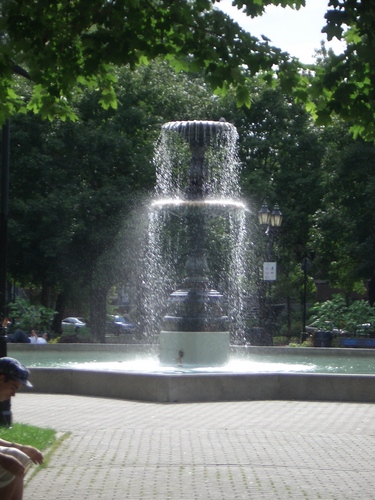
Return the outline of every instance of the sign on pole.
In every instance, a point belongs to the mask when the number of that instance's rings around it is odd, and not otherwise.
[[[263,265],[263,281],[275,281],[276,279],[276,262],[264,262]]]

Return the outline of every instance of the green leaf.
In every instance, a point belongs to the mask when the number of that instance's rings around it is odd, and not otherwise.
[[[244,106],[248,108],[249,109],[251,104],[250,95],[249,89],[245,86],[241,86],[236,89],[236,98],[237,106],[240,107]]]
[[[114,90],[112,87],[108,87],[110,88],[103,89],[101,93],[101,97],[99,101],[99,102],[105,110],[110,108],[117,109],[118,104],[117,102],[117,98]]]

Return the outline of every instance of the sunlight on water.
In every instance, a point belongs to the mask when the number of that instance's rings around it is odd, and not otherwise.
[[[314,372],[316,367],[312,364],[299,364],[291,365],[287,363],[266,363],[253,361],[249,362],[241,361],[232,362],[222,367],[204,367],[182,366],[174,367],[160,366],[158,360],[147,359],[147,361],[139,359],[139,360],[119,362],[86,362],[82,363],[76,362],[72,362],[66,366],[73,368],[83,370],[118,371],[122,372],[151,373],[222,373],[226,374],[235,373],[263,373]]]
[[[29,368],[40,367],[67,368],[83,370],[92,370],[137,373],[179,373],[183,374],[208,373],[244,374],[249,373],[312,373],[351,374],[375,374],[374,360],[370,357],[359,357],[307,356],[260,356],[232,357],[228,364],[222,367],[160,366],[157,355],[129,355],[129,353],[103,352],[46,352],[24,352],[17,352],[17,358]]]
[[[178,198],[169,198],[165,199],[154,200],[151,204],[151,208],[164,208],[182,206],[186,207],[191,206],[202,207],[229,208],[234,208],[243,210],[247,210],[246,205],[241,201],[230,199],[216,199],[194,200],[188,201],[184,199]]]

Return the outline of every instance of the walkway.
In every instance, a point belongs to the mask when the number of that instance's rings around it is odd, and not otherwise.
[[[367,404],[274,401],[259,401],[228,403],[160,404],[74,396],[33,394],[24,392],[12,400],[13,421],[54,428],[59,431],[71,433],[52,457],[48,467],[39,471],[26,485],[25,500],[193,500],[278,499],[371,500],[375,498],[375,405]]]

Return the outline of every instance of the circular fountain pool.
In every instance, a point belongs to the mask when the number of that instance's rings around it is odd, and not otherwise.
[[[18,359],[29,368],[73,368],[83,370],[90,370],[149,373],[322,373],[355,374],[375,374],[375,352],[360,350],[348,350],[337,349],[332,356],[332,349],[309,349],[232,347],[232,352],[229,362],[222,366],[202,367],[185,365],[165,366],[160,365],[156,346],[104,345],[98,345],[94,348],[85,344],[67,348],[61,345],[52,345],[43,347],[28,345],[19,345],[10,347],[9,352],[15,351]]]
[[[182,402],[187,401],[215,401],[271,399],[348,401],[375,402],[375,351],[362,349],[300,348],[232,347],[229,363],[222,367],[161,366],[158,362],[158,346],[130,345],[87,345],[83,344],[35,346],[26,344],[9,344],[8,356],[14,356],[30,368],[32,382],[36,392],[71,394],[150,401]]]

